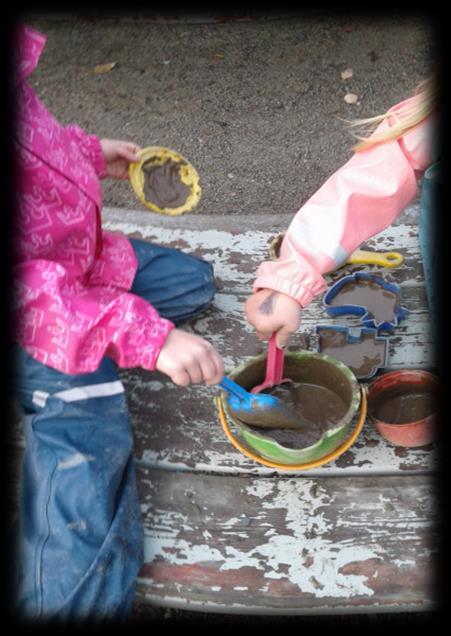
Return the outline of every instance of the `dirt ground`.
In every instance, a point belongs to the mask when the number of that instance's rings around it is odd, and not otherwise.
[[[359,15],[274,11],[265,13],[229,16],[218,13],[150,14],[31,14],[23,19],[47,35],[48,40],[37,69],[30,78],[42,100],[64,124],[75,123],[100,136],[131,139],[143,147],[153,145],[170,147],[183,155],[199,170],[203,197],[193,214],[250,214],[293,213],[321,186],[325,179],[350,157],[353,140],[344,121],[379,114],[408,96],[434,65],[436,53],[433,22],[423,14]],[[128,184],[104,181],[104,205],[131,208],[140,206]],[[95,73],[97,65],[115,65],[107,72]],[[348,104],[344,98],[357,100]]]

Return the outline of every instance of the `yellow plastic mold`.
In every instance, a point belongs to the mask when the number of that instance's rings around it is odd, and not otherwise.
[[[167,148],[155,146],[143,148],[138,154],[140,160],[129,165],[129,175],[130,183],[137,197],[144,206],[154,212],[165,215],[176,216],[191,211],[198,204],[201,194],[201,187],[198,173],[192,165],[180,154]],[[182,182],[189,187],[190,192],[184,204],[175,208],[166,207],[162,208],[153,202],[146,200],[144,193],[144,176],[142,167],[149,159],[153,159],[157,165],[162,165],[168,161],[171,160],[179,165],[178,173]]]

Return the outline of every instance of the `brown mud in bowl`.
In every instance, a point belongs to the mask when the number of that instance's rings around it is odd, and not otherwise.
[[[293,389],[288,392],[282,390],[280,395],[279,387],[275,387],[271,389],[261,391],[252,398],[252,407],[247,406],[243,409],[238,401],[234,407],[231,402],[228,402],[228,408],[235,418],[250,426],[265,430],[277,428],[280,429],[296,429],[305,428],[311,426],[311,422],[306,419],[307,414],[303,412],[303,417],[299,417],[299,414],[295,408],[297,403],[292,397]],[[277,403],[268,405],[264,401],[263,394],[270,394],[277,398]],[[296,384],[296,389],[300,388],[300,385]]]
[[[440,403],[440,383],[435,375],[426,371],[418,370],[402,370],[385,373],[368,386],[368,413],[370,417],[380,434],[393,444],[408,447],[424,446],[435,440],[438,434],[437,421]]]
[[[300,426],[298,430],[277,428],[277,421],[274,422],[274,428],[265,428],[263,435],[287,448],[306,448],[320,440],[324,433],[342,423],[351,405],[354,394],[352,385],[339,368],[320,355],[300,358],[288,352],[285,356],[284,376],[292,379],[293,383],[280,385],[264,392],[274,395],[299,416]],[[250,363],[234,376],[235,380],[248,390],[261,382],[265,372],[266,359],[264,358]],[[249,429],[262,434],[262,429],[248,425]]]
[[[170,159],[161,164],[158,158],[151,158],[142,164],[142,169],[144,178],[143,191],[146,200],[150,203],[156,205],[160,208],[177,208],[184,205],[191,193],[191,189],[180,179],[180,169],[184,162],[176,162]]]
[[[378,420],[393,424],[403,424],[421,420],[435,413],[437,409],[437,401],[436,396],[429,390],[422,389],[415,385],[405,385],[391,388],[373,399],[371,403],[371,411]]]

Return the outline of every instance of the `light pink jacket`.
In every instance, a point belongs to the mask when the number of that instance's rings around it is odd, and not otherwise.
[[[36,66],[46,40],[45,36],[30,28],[20,27],[15,60],[18,116],[15,145],[18,156],[18,219],[15,241],[15,323],[17,340],[35,359],[60,371],[73,374],[95,371],[105,354],[110,357],[121,367],[140,367],[153,370],[160,350],[173,324],[159,316],[155,308],[146,301],[129,292],[137,269],[137,258],[126,236],[101,230],[102,191],[99,179],[106,176],[106,166],[98,138],[75,126],[63,127],[38,99],[26,79]]]
[[[327,286],[323,275],[342,265],[356,248],[367,239],[388,227],[412,200],[417,192],[417,179],[431,163],[431,130],[434,118],[430,117],[400,139],[387,142],[357,153],[327,180],[323,185],[298,211],[291,222],[281,245],[280,256],[277,261],[265,261],[259,265],[253,290],[268,288],[282,292],[294,298],[305,308],[315,296],[323,293]],[[392,114],[377,128],[377,132],[393,125],[394,119]],[[390,112],[409,101],[405,100],[392,108]],[[417,96],[408,99],[416,100]]]

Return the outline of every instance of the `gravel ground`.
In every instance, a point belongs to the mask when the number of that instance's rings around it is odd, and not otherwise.
[[[427,17],[410,14],[367,16],[333,14],[273,13],[222,19],[218,14],[186,14],[179,17],[155,14],[108,16],[33,13],[25,19],[48,36],[47,45],[31,80],[43,100],[63,123],[74,122],[99,135],[133,140],[142,146],[161,145],[177,150],[193,163],[200,175],[204,194],[194,214],[293,213],[350,156],[353,140],[342,121],[377,114],[409,95],[419,81],[428,74],[435,55],[433,28]],[[105,206],[136,208],[141,206],[126,183],[104,182]],[[95,74],[95,65],[117,63],[108,73]],[[357,96],[357,103],[347,104],[344,97],[350,93]],[[345,81],[340,73],[352,68],[353,76]]]

